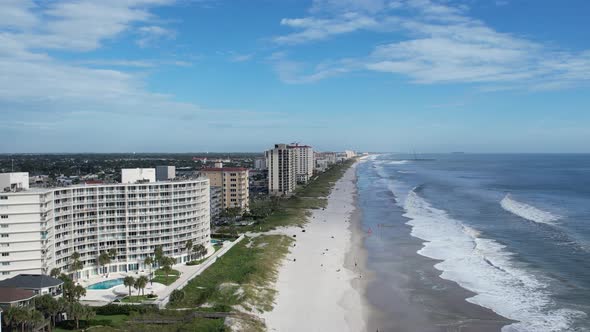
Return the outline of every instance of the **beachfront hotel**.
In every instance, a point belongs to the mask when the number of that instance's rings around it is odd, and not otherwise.
[[[296,182],[304,184],[310,180],[313,175],[315,163],[314,160],[314,152],[312,147],[307,145],[301,145],[295,144],[288,147],[294,150],[293,154],[295,167]]]
[[[57,188],[29,188],[28,173],[0,173],[0,281],[21,274],[47,274],[55,267],[66,273],[70,272],[71,254],[77,251],[84,266],[77,274],[77,278],[87,278],[106,272],[130,272],[146,268],[142,262],[147,256],[152,254],[156,246],[162,246],[165,255],[175,258],[177,263],[189,261],[188,253],[184,249],[186,241],[191,240],[194,245],[203,244],[206,248],[210,248],[209,180],[204,177],[193,179],[156,182],[154,169],[137,169],[122,171],[122,184],[88,184]],[[99,253],[116,249],[116,257],[105,267],[96,266]]]
[[[269,193],[272,195],[290,195],[295,190],[296,184],[296,168],[294,155],[295,151],[285,144],[275,144],[275,148],[265,151],[266,162],[268,169],[268,183]]]
[[[247,168],[235,167],[224,167],[221,163],[221,167],[207,168],[200,169],[201,174],[202,174],[209,179],[211,187],[217,187],[222,189],[221,198],[221,204],[223,209],[238,208],[242,211],[246,211],[248,209],[249,201],[249,172]]]

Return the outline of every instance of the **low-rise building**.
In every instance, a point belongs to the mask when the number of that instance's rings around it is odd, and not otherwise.
[[[34,274],[20,274],[14,277],[0,281],[0,288],[18,288],[32,291],[36,295],[43,295],[48,294],[54,296],[60,296],[62,293],[62,289],[63,281],[46,275]]]
[[[10,287],[0,287],[0,308],[5,313],[12,307],[16,307],[29,306],[33,304],[33,300],[36,296],[33,291],[29,290],[22,289]]]

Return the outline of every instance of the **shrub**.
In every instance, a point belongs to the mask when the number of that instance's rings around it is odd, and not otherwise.
[[[173,291],[170,296],[170,302],[179,302],[183,300],[185,296],[185,295],[184,291],[176,289],[176,290]]]
[[[159,311],[156,307],[148,305],[119,305],[109,304],[104,306],[96,308],[96,315],[129,315],[134,312],[141,314],[155,312]]]

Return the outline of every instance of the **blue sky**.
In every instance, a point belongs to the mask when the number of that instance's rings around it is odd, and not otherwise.
[[[439,152],[458,151],[479,152],[590,152],[590,7],[590,2],[583,0],[558,1],[466,0],[95,0],[2,0],[0,8],[0,152],[132,152],[261,151],[277,142],[300,142],[313,145],[318,150],[404,151]]]

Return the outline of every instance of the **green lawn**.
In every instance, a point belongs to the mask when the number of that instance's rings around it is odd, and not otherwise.
[[[276,293],[272,288],[281,259],[288,253],[289,247],[294,240],[290,237],[278,235],[263,235],[253,238],[246,238],[236,245],[200,275],[191,280],[183,289],[185,296],[182,301],[170,303],[169,307],[173,308],[188,307],[198,307],[206,303],[212,306],[216,306],[218,310],[231,310],[232,306],[240,304],[248,310],[269,311],[272,307],[272,302]]]
[[[278,201],[278,205],[270,215],[261,219],[257,219],[255,225],[243,226],[228,226],[219,228],[219,233],[223,233],[234,234],[248,232],[265,232],[283,226],[297,226],[302,227],[307,221],[309,214],[308,209],[318,209],[326,207],[327,203],[326,197],[329,195],[335,183],[354,162],[354,160],[349,160],[340,164],[336,164],[323,173],[313,178],[307,185],[298,187],[294,196],[286,199],[282,199]],[[268,204],[273,204],[269,200]]]
[[[177,270],[172,269],[167,278],[166,275],[161,269],[157,269],[159,270],[154,271],[155,277],[153,278],[153,282],[162,283],[160,284],[169,285],[171,284],[179,278],[180,272]]]
[[[143,301],[150,300],[154,300],[157,298],[148,298],[148,296],[146,295],[134,295],[132,296],[127,296],[121,299],[121,302],[126,303],[140,303]]]

